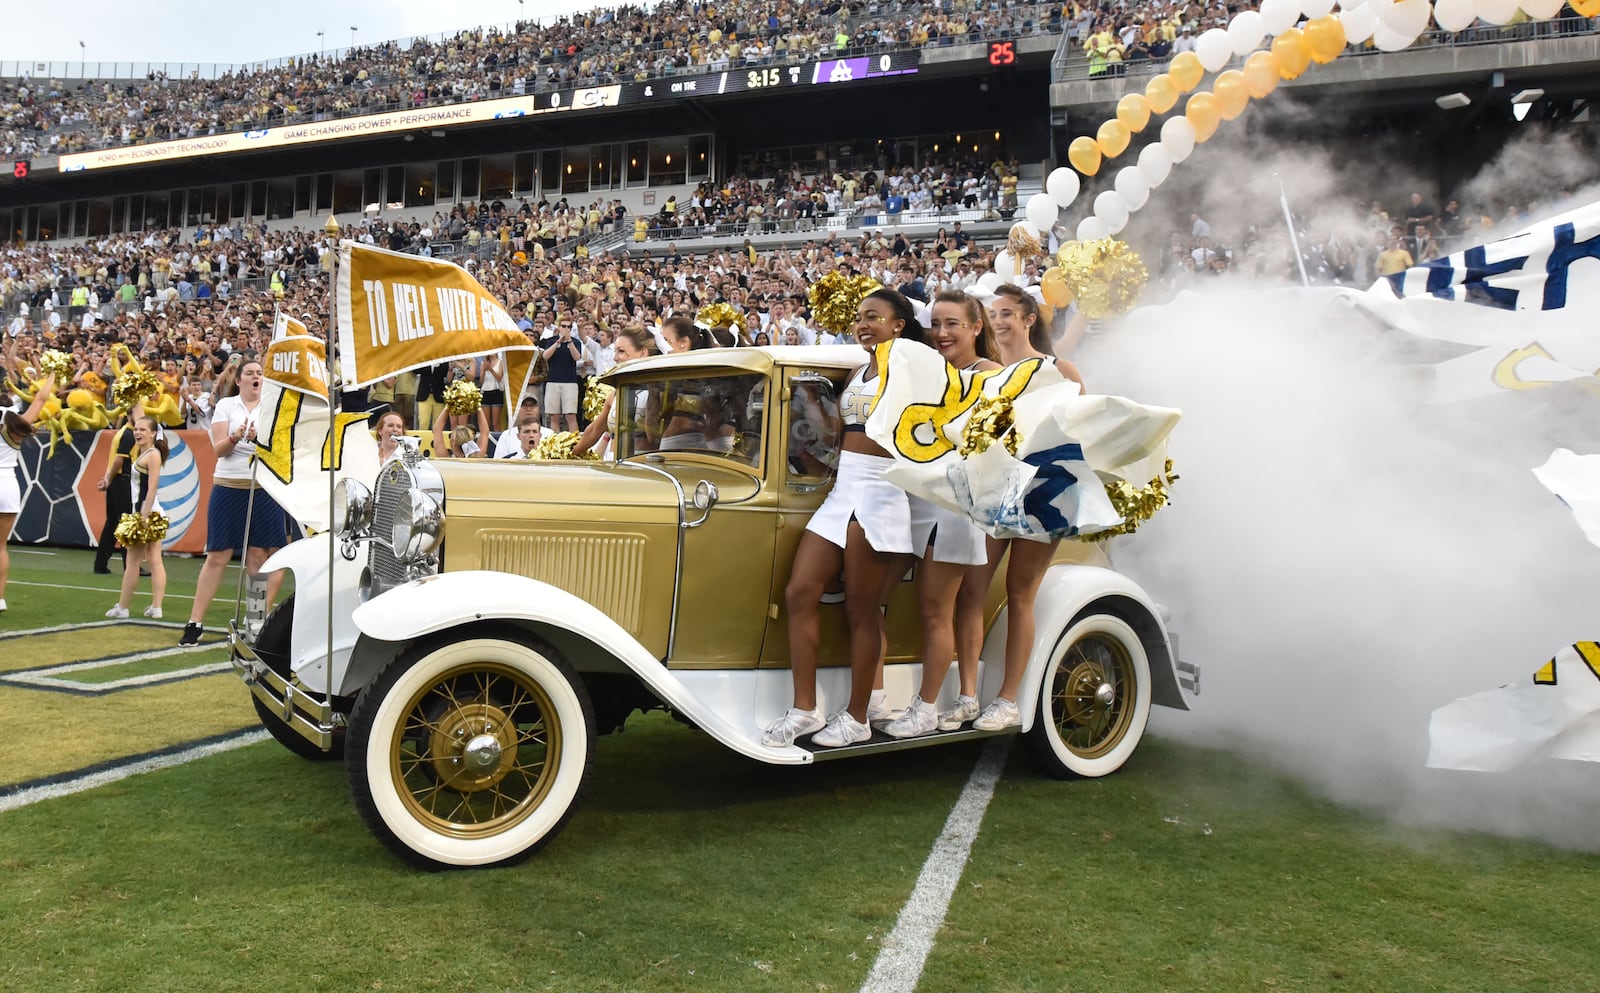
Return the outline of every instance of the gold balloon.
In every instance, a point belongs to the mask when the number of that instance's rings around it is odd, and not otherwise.
[[[1219,111],[1223,120],[1234,120],[1245,110],[1250,98],[1248,88],[1242,72],[1230,69],[1220,74],[1214,82],[1212,91],[1216,98]]]
[[[1210,92],[1200,92],[1191,95],[1186,105],[1185,116],[1194,129],[1196,143],[1203,143],[1215,133],[1221,118],[1220,108],[1216,97]]]
[[[1329,15],[1308,21],[1303,31],[1304,42],[1310,54],[1311,59],[1318,64],[1326,64],[1335,60],[1346,48],[1346,35],[1342,22],[1335,16]]]
[[[1600,0],[1569,0],[1569,4],[1576,13],[1583,17],[1592,17],[1600,15]]]
[[[1054,307],[1065,307],[1071,303],[1074,296],[1067,282],[1064,272],[1057,266],[1052,266],[1043,273],[1040,281],[1041,291],[1047,303]]]
[[[1175,56],[1169,65],[1168,74],[1177,87],[1180,94],[1190,92],[1198,86],[1204,75],[1204,68],[1195,52],[1184,52]]]
[[[1249,56],[1242,70],[1250,96],[1255,99],[1261,99],[1273,92],[1280,80],[1280,68],[1276,57],[1266,50],[1258,50]]]
[[[1139,133],[1147,126],[1151,115],[1151,106],[1144,96],[1132,92],[1122,97],[1117,104],[1116,117],[1130,133]]]
[[[1310,66],[1311,54],[1306,45],[1303,33],[1297,28],[1291,27],[1275,37],[1270,50],[1278,59],[1281,77],[1285,80],[1292,80],[1297,78]]]
[[[1098,130],[1096,139],[1104,158],[1112,159],[1118,156],[1128,147],[1130,139],[1130,133],[1120,120],[1113,118],[1104,122]]]
[[[1156,114],[1164,114],[1175,105],[1180,94],[1178,87],[1168,74],[1163,73],[1152,78],[1146,85],[1145,94],[1150,110]],[[1600,0],[1593,0],[1599,5]]]
[[[1094,138],[1087,136],[1079,136],[1070,143],[1068,151],[1068,158],[1073,167],[1085,176],[1091,177],[1097,174],[1101,164],[1102,155],[1100,147]]]

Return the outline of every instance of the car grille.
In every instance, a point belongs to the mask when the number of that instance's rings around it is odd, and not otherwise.
[[[404,564],[398,561],[393,554],[390,545],[393,527],[397,520],[400,499],[414,484],[413,476],[403,460],[397,459],[380,469],[374,495],[372,539],[369,543],[368,567],[371,579],[370,596],[374,596],[408,581],[414,577]]]

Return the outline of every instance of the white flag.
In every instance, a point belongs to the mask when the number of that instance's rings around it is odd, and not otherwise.
[[[1585,641],[1565,647],[1528,680],[1464,697],[1433,712],[1429,727],[1430,747],[1427,765],[1431,767],[1476,771],[1503,771],[1516,767],[1542,753],[1555,757],[1600,762],[1600,735],[1594,734],[1596,718],[1600,715],[1600,644]]]

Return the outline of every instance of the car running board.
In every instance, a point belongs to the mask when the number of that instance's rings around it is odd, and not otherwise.
[[[945,732],[936,732],[909,738],[895,738],[875,729],[871,738],[863,743],[834,748],[813,745],[809,740],[795,742],[796,746],[811,752],[816,762],[859,756],[868,753],[887,752],[956,743],[1018,733],[1021,728],[1015,726],[995,731],[984,731],[971,728]]]

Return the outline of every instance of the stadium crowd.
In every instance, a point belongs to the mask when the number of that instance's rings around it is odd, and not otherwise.
[[[246,224],[158,230],[70,245],[57,242],[0,247],[0,309],[6,316],[8,370],[16,380],[46,347],[72,352],[79,365],[72,383],[57,384],[62,393],[90,382],[102,390],[113,381],[113,347],[124,344],[147,368],[156,369],[176,402],[170,425],[204,425],[231,355],[258,356],[270,340],[275,312],[281,309],[321,334],[327,309],[327,239],[319,229],[265,232]],[[513,213],[501,204],[461,207],[466,232],[456,233],[455,216],[400,221],[366,220],[345,230],[344,236],[402,251],[432,250],[431,235],[465,255],[463,262],[512,312],[531,339],[547,339],[567,327],[584,349],[579,375],[599,374],[609,367],[608,347],[616,330],[630,325],[654,328],[671,315],[693,316],[702,306],[723,301],[740,313],[742,325],[724,343],[797,344],[826,339],[811,323],[806,290],[812,281],[839,266],[865,273],[918,299],[928,299],[941,288],[968,288],[989,267],[992,256],[955,225],[924,239],[874,227],[853,238],[834,231],[798,248],[759,253],[750,247],[689,257],[673,243],[561,260],[486,234],[491,224]],[[408,413],[408,427],[427,428],[415,374],[375,388],[367,403],[390,403]],[[424,390],[464,376],[491,390],[493,372],[480,363],[464,363],[421,384]],[[545,205],[518,206],[514,212],[543,213]],[[466,252],[474,233],[485,252]]]
[[[289,60],[286,64],[230,71],[217,78],[172,79],[157,71],[142,80],[65,81],[24,78],[0,82],[0,145],[7,155],[52,154],[230,132],[412,108],[738,67],[797,63],[818,58],[1058,31],[1064,22],[1060,4],[999,0],[949,0],[937,5],[904,0],[786,0],[775,4],[743,0],[714,5],[671,0],[651,7],[619,6],[561,18],[549,25],[523,21],[512,30],[473,28],[439,40],[420,38]]]

